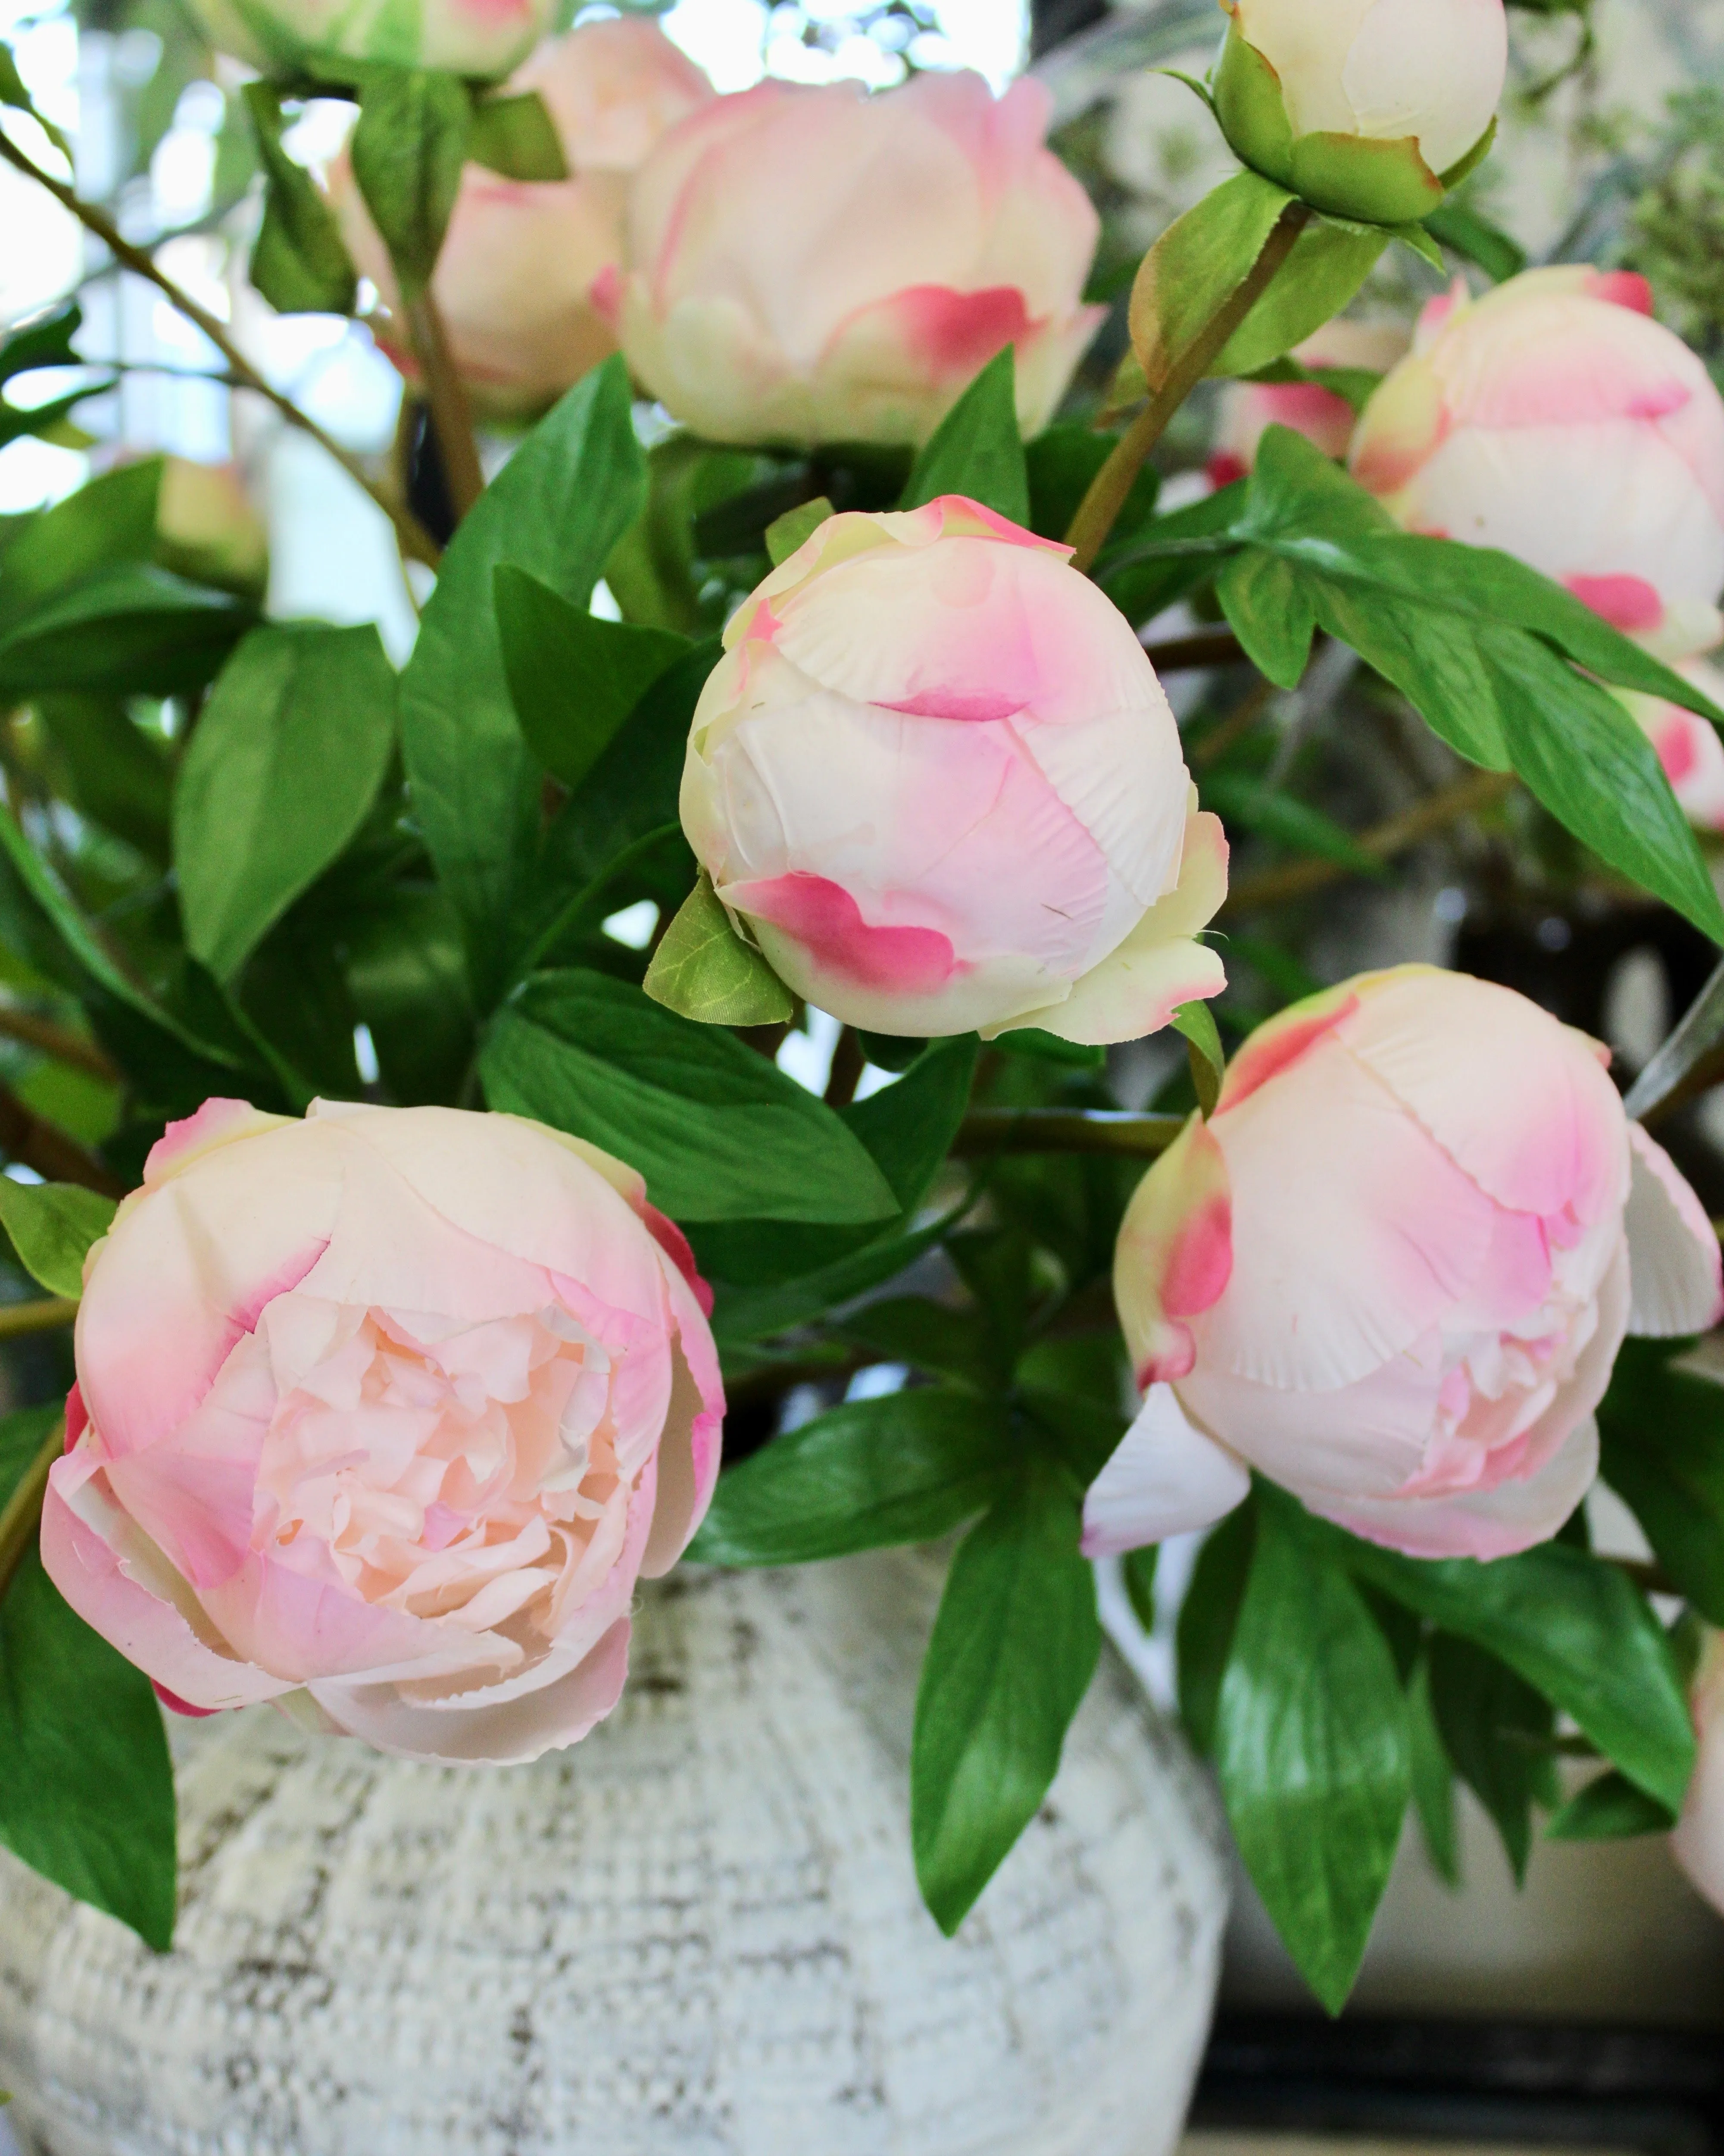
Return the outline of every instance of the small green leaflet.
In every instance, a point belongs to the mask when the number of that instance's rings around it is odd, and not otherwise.
[[[1226,1057],[1213,1014],[1207,1002],[1200,1000],[1180,1005],[1173,1013],[1172,1027],[1187,1040],[1193,1081],[1204,1119],[1213,1114],[1225,1074]]]
[[[353,174],[390,255],[405,301],[413,304],[430,280],[455,203],[473,117],[467,91],[457,76],[431,70],[378,67],[368,69],[361,87],[359,117],[350,145]]]
[[[795,1015],[795,1000],[761,953],[742,940],[703,869],[692,893],[673,919],[649,967],[643,985],[646,995],[680,1014],[700,1024],[748,1027],[788,1022]]]
[[[83,1260],[90,1245],[106,1233],[115,1210],[115,1200],[76,1185],[59,1183],[26,1184],[0,1174],[0,1221],[25,1270],[54,1295],[74,1298],[81,1295]]]
[[[494,95],[481,98],[473,107],[467,156],[474,162],[519,182],[554,182],[567,179],[569,173],[562,140],[541,96],[535,90]]]
[[[798,550],[815,530],[835,514],[831,501],[821,495],[790,510],[767,526],[764,536],[766,551],[774,567],[780,566]]]

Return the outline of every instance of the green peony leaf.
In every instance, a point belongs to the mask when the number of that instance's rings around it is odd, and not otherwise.
[[[34,1279],[55,1296],[77,1299],[82,1293],[83,1262],[90,1247],[106,1233],[117,1206],[114,1199],[76,1185],[59,1183],[26,1184],[0,1175],[0,1220],[21,1263]]]
[[[680,1015],[706,1025],[752,1026],[788,1022],[795,1014],[795,1000],[762,954],[742,939],[703,869],[692,893],[671,922],[652,960],[643,983],[646,994]]]

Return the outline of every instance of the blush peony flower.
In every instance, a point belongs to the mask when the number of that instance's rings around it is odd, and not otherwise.
[[[1080,304],[1100,224],[1084,189],[1044,145],[1049,95],[1039,83],[1020,79],[997,102],[978,75],[928,74],[877,95],[847,82],[818,88],[773,80],[718,101],[674,130],[644,162],[630,193],[626,272],[600,290],[637,377],[678,418],[711,440],[921,443],[982,366],[1009,343],[1017,353],[1018,415],[1027,434],[1045,424],[1106,310]]]
[[[255,68],[291,73],[307,62],[372,61],[400,67],[445,69],[477,79],[505,75],[551,28],[558,11],[555,0],[248,0],[243,8],[233,0],[191,0],[193,13],[214,46]]]
[[[1696,1890],[1724,1912],[1724,1635],[1711,1630],[1692,1687],[1691,1700],[1699,1753],[1681,1817],[1671,1839],[1671,1850]]]
[[[1211,480],[1218,488],[1247,475],[1254,469],[1259,443],[1270,425],[1290,427],[1332,459],[1346,458],[1357,419],[1353,405],[1336,392],[1315,382],[1267,383],[1244,381],[1229,383],[1222,393],[1214,449],[1208,469]],[[1306,369],[1349,369],[1383,375],[1404,356],[1411,339],[1401,325],[1336,320],[1297,347],[1291,357]]]
[[[1619,690],[1618,696],[1650,738],[1678,801],[1691,824],[1701,830],[1724,832],[1724,745],[1715,726],[1706,719],[1662,698]],[[1714,702],[1724,696],[1724,671],[1702,660],[1690,660],[1676,669]]]
[[[1501,549],[1562,583],[1609,621],[1665,658],[1688,657],[1719,642],[1724,626],[1716,603],[1724,580],[1724,404],[1700,360],[1672,333],[1650,319],[1650,293],[1638,276],[1560,268],[1527,273],[1472,302],[1460,284],[1425,309],[1412,354],[1389,375],[1362,414],[1350,456],[1353,473],[1408,529]]]
[[[1718,1240],[1696,1199],[1660,1147],[1627,1117],[1606,1072],[1609,1052],[1509,989],[1422,965],[1358,978],[1290,1009],[1255,1032],[1229,1066],[1215,1115],[1193,1122],[1138,1188],[1121,1229],[1114,1287],[1146,1408],[1090,1493],[1085,1535],[1092,1550],[1129,1548],[1213,1520],[1240,1500],[1253,1467],[1353,1532],[1415,1556],[1501,1557],[1553,1535],[1594,1479],[1598,1445],[1593,1417],[1625,1331],[1672,1337],[1706,1329],[1724,1307]]]
[[[1507,35],[1503,0],[1221,0],[1232,21],[1214,85],[1218,117],[1231,146],[1244,162],[1323,210],[1391,225],[1428,215],[1485,141],[1506,78]]]
[[[680,806],[685,834],[731,916],[798,995],[868,1030],[916,1037],[1035,1026],[1089,1044],[1134,1039],[1167,1024],[1173,1008],[1225,985],[1220,958],[1195,939],[1225,896],[1227,848],[1217,818],[1198,812],[1167,701],[1128,623],[1058,547],[962,497],[948,496],[909,513],[832,516],[736,611],[692,721]]]
[[[561,182],[514,182],[475,164],[467,165],[433,282],[458,371],[479,408],[500,417],[528,417],[541,410],[616,347],[610,326],[593,304],[592,286],[619,260],[629,178],[668,129],[716,95],[705,75],[650,20],[627,18],[592,22],[540,47],[511,79],[511,90],[537,90],[557,128],[570,177]],[[408,340],[397,324],[400,303],[392,265],[343,153],[331,170],[331,193],[356,266],[375,285],[382,303],[374,323],[379,342],[405,375],[417,374]]]
[[[699,1283],[680,1234],[646,1203],[640,1178],[598,1149],[506,1115],[317,1104],[300,1123],[216,1100],[167,1133],[85,1268],[65,1455],[53,1469],[43,1520],[43,1562],[69,1604],[151,1677],[171,1704],[204,1712],[295,1694],[330,1727],[403,1756],[469,1763],[526,1760],[581,1737],[616,1705],[624,1679],[635,1582],[670,1568],[706,1508],[717,1470],[723,1397]]]

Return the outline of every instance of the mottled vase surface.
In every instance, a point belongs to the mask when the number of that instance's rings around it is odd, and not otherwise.
[[[444,1769],[386,1759],[352,1741],[309,1736],[266,1707],[177,1727],[182,1897],[175,1951],[165,1958],[0,1853],[0,2083],[16,2092],[13,2119],[39,2156],[1164,2156],[1177,2138],[1212,2010],[1227,1889],[1214,1813],[1201,1777],[1111,1651],[1070,1734],[1051,1798],[953,1942],[943,1939],[918,1901],[908,1849],[906,1762],[918,1665],[939,1589],[939,1568],[919,1553],[891,1553],[780,1573],[681,1573],[644,1597],[623,1703],[584,1744],[522,1769]]]

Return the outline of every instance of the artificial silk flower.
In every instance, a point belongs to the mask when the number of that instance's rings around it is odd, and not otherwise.
[[[1724,1912],[1724,1635],[1710,1629],[1690,1694],[1699,1752],[1680,1821],[1670,1840],[1673,1852],[1696,1890]]]
[[[1565,585],[1611,623],[1665,659],[1683,659],[1716,644],[1724,631],[1716,602],[1724,581],[1724,403],[1700,360],[1671,332],[1650,319],[1650,291],[1639,276],[1573,267],[1530,271],[1473,301],[1460,281],[1424,311],[1412,353],[1389,374],[1363,413],[1351,450],[1351,470],[1407,529],[1503,550]]]
[[[1232,20],[1213,84],[1217,115],[1230,146],[1245,163],[1316,206],[1335,214],[1392,225],[1425,217],[1486,146],[1506,75],[1507,35],[1503,0],[1221,0]]]
[[[1227,848],[1218,819],[1198,811],[1170,706],[1130,624],[1059,547],[962,497],[947,496],[908,513],[846,514],[828,519],[736,611],[692,721],[680,803],[685,833],[732,918],[798,996],[869,1031],[918,1037],[1035,1027],[1092,1045],[1137,1038],[1165,1025],[1180,1004],[1218,994],[1226,978],[1219,954],[1196,939],[1225,896]]]
[[[1355,407],[1347,398],[1318,382],[1269,382],[1243,381],[1227,383],[1221,394],[1214,447],[1207,470],[1213,483],[1220,487],[1251,472],[1262,436],[1270,425],[1288,426],[1332,459],[1345,459],[1357,422]],[[1291,357],[1307,370],[1345,370],[1383,376],[1404,356],[1410,342],[1409,334],[1400,324],[1360,322],[1337,318],[1295,349]]]
[[[635,1584],[671,1566],[706,1511],[717,1471],[723,1397],[700,1286],[680,1233],[648,1205],[639,1177],[597,1148],[508,1115],[316,1103],[300,1122],[219,1100],[169,1129],[86,1265],[65,1455],[52,1470],[42,1523],[43,1563],[72,1608],[148,1674],[171,1705],[203,1712],[275,1698],[389,1753],[454,1763],[521,1761],[577,1740],[614,1707],[624,1681]]]
[[[1697,1199],[1661,1149],[1625,1116],[1601,1046],[1507,988],[1424,965],[1357,977],[1289,1009],[1253,1034],[1230,1064],[1214,1115],[1193,1121],[1141,1183],[1123,1220],[1116,1259],[1115,1294],[1146,1407],[1089,1494],[1085,1544],[1095,1552],[1136,1547],[1214,1520],[1244,1497],[1254,1468],[1352,1532],[1414,1556],[1497,1558],[1552,1536],[1594,1480],[1598,1451],[1594,1414],[1625,1332],[1672,1337],[1704,1331],[1724,1307],[1718,1240]]]
[[[1615,692],[1650,739],[1680,806],[1696,829],[1724,833],[1724,745],[1716,727],[1706,719],[1660,697],[1620,690]],[[1705,660],[1684,660],[1675,670],[1716,704],[1724,696],[1724,671]]]
[[[853,82],[817,87],[773,80],[719,100],[681,124],[649,157],[630,191],[625,272],[603,283],[600,294],[639,381],[677,418],[708,439],[730,441],[921,443],[983,364],[1009,344],[1016,350],[1018,413],[1027,435],[1046,423],[1106,310],[1081,304],[1100,223],[1084,189],[1044,145],[1049,93],[1024,78],[997,100],[977,74],[928,73],[873,96]]]
[[[593,302],[593,285],[618,262],[629,177],[664,134],[716,95],[705,75],[649,19],[623,18],[593,21],[541,46],[511,80],[510,90],[540,95],[559,135],[570,177],[558,182],[513,182],[472,162],[466,167],[432,282],[457,369],[478,408],[498,417],[528,417],[541,410],[616,347],[610,325]],[[399,302],[393,268],[343,153],[331,172],[331,192],[353,261],[380,295],[373,327],[382,348],[410,379],[418,372],[408,337],[398,324]]]
[[[476,79],[505,76],[552,27],[558,12],[557,0],[190,0],[193,12],[214,46],[255,68],[292,73],[306,64],[358,60],[401,67],[444,69]]]

